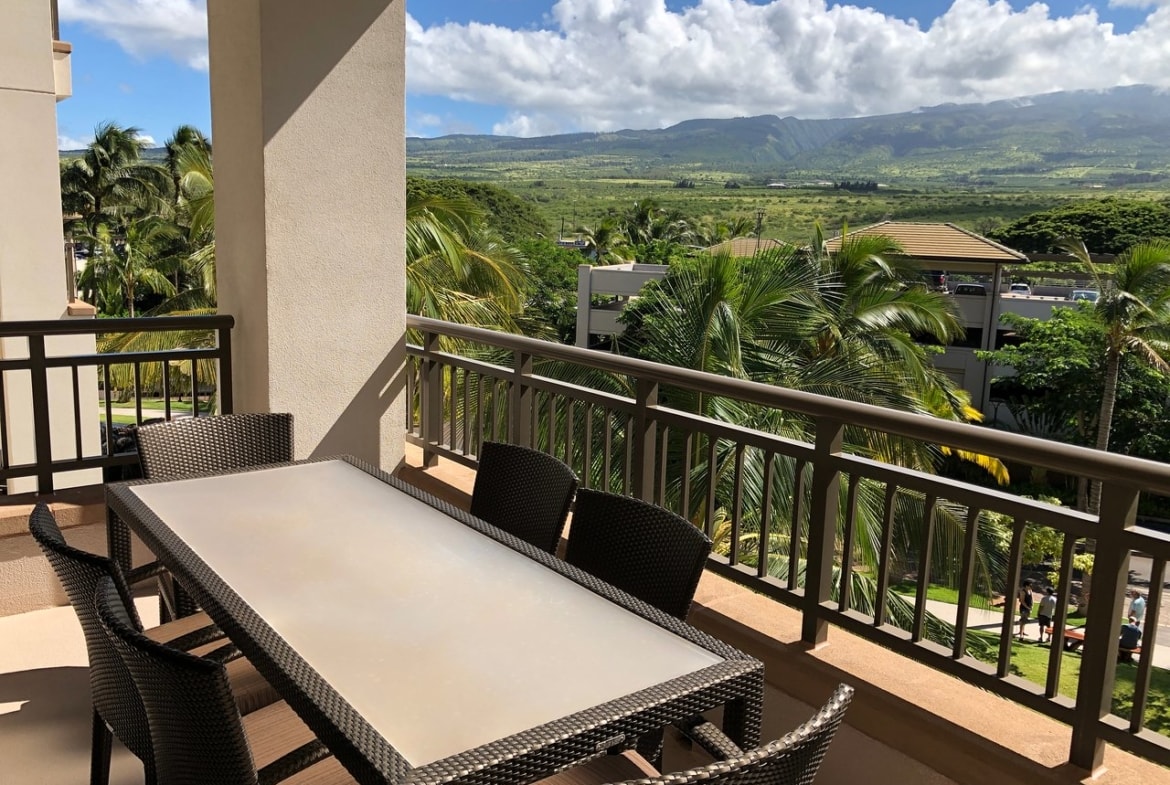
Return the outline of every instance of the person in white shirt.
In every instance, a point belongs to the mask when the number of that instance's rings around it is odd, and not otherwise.
[[[1144,612],[1146,604],[1146,600],[1139,590],[1132,590],[1129,595],[1132,597],[1129,609],[1128,616],[1132,617],[1140,624],[1144,617]]]
[[[1051,627],[1056,614],[1057,604],[1055,589],[1051,587],[1047,587],[1044,594],[1041,598],[1039,604],[1038,617],[1040,629],[1039,630],[1039,645],[1045,642],[1045,632]],[[1052,639],[1052,635],[1049,633],[1049,643]]]

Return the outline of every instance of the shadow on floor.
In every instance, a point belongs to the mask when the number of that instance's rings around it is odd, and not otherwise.
[[[4,762],[0,781],[7,782],[9,774],[17,775],[10,781],[31,785],[74,785],[89,782],[91,723],[88,670],[84,667],[57,667],[0,674],[0,761]],[[142,765],[123,747],[115,741],[110,785],[137,785],[143,782]]]

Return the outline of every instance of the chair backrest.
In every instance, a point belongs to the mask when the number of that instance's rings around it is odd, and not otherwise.
[[[712,544],[709,538],[684,518],[668,510],[637,499],[582,488],[578,493],[565,556],[566,561],[674,616],[685,620]]]
[[[151,743],[145,712],[130,674],[103,631],[94,602],[99,583],[105,579],[125,599],[130,595],[119,567],[108,558],[75,548],[66,543],[52,513],[43,502],[35,507],[29,522],[30,531],[56,573],[68,596],[83,629],[88,652],[91,689],[94,708],[128,749],[144,761],[150,762]],[[141,624],[132,603],[128,603],[127,622],[141,631]]]
[[[637,782],[649,785],[656,783],[668,783],[672,785],[689,785],[694,782],[710,785],[811,785],[853,695],[853,688],[843,684],[838,686],[826,704],[810,719],[780,739],[706,766]]]
[[[578,483],[577,477],[568,466],[546,453],[516,445],[497,442],[484,442],[479,451],[479,460],[470,509],[472,514],[512,534],[549,553],[555,553]]]
[[[137,432],[138,446],[144,478],[153,479],[225,471],[294,460],[293,415],[285,413],[248,413],[205,417],[187,418],[140,427]]]
[[[152,641],[135,628],[126,603],[110,580],[99,582],[95,603],[98,616],[112,648],[119,654],[132,676],[147,715],[152,736],[154,761],[158,782],[174,785],[257,785],[257,772],[232,694],[226,671],[222,664]]]

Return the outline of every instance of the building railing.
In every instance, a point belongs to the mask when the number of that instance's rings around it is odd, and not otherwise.
[[[1068,724],[1072,727],[1071,763],[1089,770],[1100,765],[1106,741],[1163,765],[1170,764],[1170,738],[1147,727],[1147,703],[1170,536],[1134,526],[1141,495],[1170,496],[1170,466],[1063,444],[740,380],[411,316],[406,379],[408,441],[421,446],[428,463],[439,455],[473,467],[483,440],[506,440],[543,449],[572,465],[584,486],[633,495],[672,508],[702,528],[717,542],[708,568],[802,612],[802,640],[814,646],[828,640],[830,626],[837,626]],[[847,438],[863,432],[905,443],[989,456],[1103,483],[1098,516],[848,453]],[[1013,663],[1014,594],[1024,572],[1025,539],[1030,530],[1048,533],[1061,563],[1054,635],[1042,684],[1019,678]],[[1152,568],[1142,652],[1132,673],[1133,687],[1124,716],[1113,714],[1119,631],[1131,553],[1148,555]],[[1094,557],[1079,678],[1072,698],[1061,693],[1064,633],[1073,596],[1073,556],[1087,549]],[[667,405],[705,395],[765,426],[747,427]],[[927,610],[927,590],[936,574],[959,589],[954,619],[939,619]],[[979,629],[965,609],[994,592],[1006,594],[1005,610],[993,630]],[[900,599],[890,587],[901,578],[913,582],[913,594]],[[783,434],[811,433],[806,442]],[[999,533],[999,549],[987,543]]]
[[[232,412],[231,335],[234,319],[229,316],[200,316],[121,319],[101,319],[0,322],[0,480],[7,491],[15,478],[35,477],[37,494],[53,493],[56,474],[91,469],[107,470],[139,464],[136,449],[120,449],[115,434],[118,420],[132,419],[138,425],[146,419],[173,417],[172,393],[190,396],[192,416],[211,413],[213,404],[223,413]],[[102,339],[138,337],[141,350],[78,353],[63,345],[62,336],[91,335]],[[144,409],[144,400],[157,394],[162,409]],[[215,404],[199,399],[214,390]],[[31,423],[31,435],[13,433]],[[30,455],[32,460],[13,461],[13,454]],[[186,346],[191,348],[151,348],[163,344]],[[67,440],[70,447],[54,450],[54,434],[59,448]],[[72,439],[62,439],[62,430],[72,431]],[[115,409],[133,413],[115,415]]]

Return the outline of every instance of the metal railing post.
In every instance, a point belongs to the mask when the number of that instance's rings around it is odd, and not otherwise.
[[[217,344],[220,354],[217,361],[217,396],[220,414],[232,414],[234,410],[232,360],[231,327],[222,327],[217,331],[218,339]]]
[[[633,453],[632,458],[632,495],[645,501],[654,502],[657,421],[653,414],[653,408],[657,405],[659,385],[655,381],[639,378],[636,384],[636,395],[633,431],[629,436],[632,440]]]
[[[52,450],[46,362],[45,335],[28,335],[28,348],[30,368],[37,488],[38,494],[48,494],[54,492],[54,483],[52,467]]]
[[[1139,489],[1113,482],[1103,484],[1092,576],[1092,588],[1086,620],[1086,632],[1072,728],[1070,763],[1091,773],[1102,765],[1105,743],[1099,732],[1100,720],[1111,712],[1122,611],[1122,599],[1127,588],[1129,552],[1123,544],[1122,532],[1135,526]]]
[[[423,345],[426,355],[420,376],[421,388],[420,392],[421,426],[423,440],[428,445],[436,445],[441,442],[442,434],[443,389],[442,378],[442,367],[434,355],[439,349],[440,335],[435,332],[425,332]],[[438,453],[424,447],[423,454],[423,466],[430,467],[437,464]]]
[[[534,446],[532,425],[534,416],[535,391],[526,379],[532,375],[534,366],[534,356],[529,353],[517,351],[514,355],[514,374],[509,390],[509,418],[508,427],[509,439],[512,443],[528,447]]]
[[[815,445],[807,552],[805,587],[802,606],[802,641],[812,646],[820,646],[827,641],[828,625],[819,612],[820,604],[830,602],[839,503],[840,473],[832,463],[832,458],[842,452],[844,425],[839,421],[820,418],[816,422]],[[789,564],[789,570],[798,570],[798,565]],[[794,521],[793,526],[795,531],[798,522]]]

